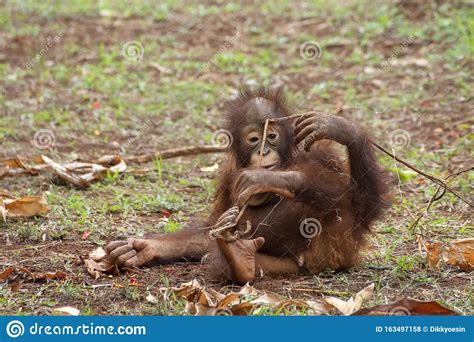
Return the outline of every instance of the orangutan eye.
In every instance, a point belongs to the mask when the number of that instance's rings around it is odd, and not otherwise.
[[[258,144],[259,140],[259,138],[257,134],[249,134],[247,137],[247,143],[252,146],[254,146]]]
[[[273,143],[277,141],[278,137],[278,133],[274,132],[273,132],[269,134],[268,134],[267,138],[269,142]]]

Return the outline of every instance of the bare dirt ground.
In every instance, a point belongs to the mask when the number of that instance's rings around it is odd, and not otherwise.
[[[272,5],[198,5],[165,3],[159,6],[114,2],[102,4],[23,6],[9,1],[0,13],[0,67],[3,73],[0,124],[0,159],[20,156],[27,159],[43,153],[58,161],[98,157],[125,148],[126,156],[183,146],[209,143],[221,123],[222,103],[241,85],[284,85],[290,102],[298,113],[312,108],[334,112],[343,106],[345,114],[368,129],[376,141],[420,169],[441,178],[473,165],[473,128],[474,104],[472,94],[473,43],[473,7],[465,2],[447,1],[434,5],[410,6],[401,2],[342,2],[338,5],[291,5],[283,1]],[[158,295],[158,288],[198,279],[224,293],[234,286],[209,280],[206,263],[182,263],[144,268],[133,273],[92,279],[80,258],[108,241],[154,232],[165,216],[169,220],[164,230],[171,233],[192,217],[204,216],[211,203],[216,170],[205,168],[225,160],[220,153],[152,162],[145,165],[130,165],[125,175],[107,177],[82,191],[61,183],[48,175],[0,178],[0,186],[18,196],[44,193],[52,210],[44,216],[0,222],[0,272],[10,266],[23,267],[32,272],[65,272],[65,279],[36,280],[18,275],[0,283],[0,314],[45,314],[49,308],[68,305],[79,308],[82,314],[184,314],[184,305],[181,301],[150,303],[145,299],[148,294]],[[293,298],[314,299],[330,293],[345,299],[371,283],[375,283],[375,295],[367,305],[387,303],[406,296],[424,300],[435,300],[462,314],[473,314],[473,275],[447,266],[431,270],[424,256],[419,253],[416,238],[420,233],[428,241],[450,241],[473,236],[472,208],[450,194],[434,204],[413,231],[410,227],[437,189],[435,185],[379,153],[381,163],[392,174],[393,206],[374,229],[359,266],[346,272],[279,278],[262,277],[253,286]],[[466,172],[449,183],[465,197],[473,201],[473,172]],[[42,129],[52,133],[54,144],[39,146],[34,134]],[[316,42],[322,50],[316,59],[300,49],[307,42]],[[129,58],[123,47],[132,40],[139,48],[140,59]],[[303,314],[291,309],[286,314]]]

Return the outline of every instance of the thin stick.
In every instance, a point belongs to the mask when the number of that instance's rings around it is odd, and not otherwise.
[[[189,156],[192,155],[209,153],[224,152],[228,151],[227,147],[216,145],[205,145],[203,146],[194,146],[172,149],[167,150],[159,151],[149,154],[132,156],[128,157],[123,157],[125,162],[134,163],[145,163],[151,161],[155,159],[167,159],[177,157]]]
[[[270,122],[279,122],[287,120],[289,120],[301,117],[306,115],[319,114],[329,114],[325,112],[311,111],[309,111],[309,112],[298,114],[296,114],[280,118],[269,119]]]
[[[446,192],[446,187],[439,185],[437,190],[436,192],[431,198],[428,204],[425,209],[415,220],[410,226],[409,229],[414,231],[414,230],[420,221],[428,212],[434,202],[438,201],[443,198]],[[447,181],[451,178],[457,177],[457,176],[461,174],[469,171],[473,169],[473,167],[465,169],[464,169],[453,174],[448,175],[445,179],[445,181]],[[423,233],[421,230],[421,234]],[[441,194],[440,192],[441,189]]]
[[[397,157],[376,143],[372,141],[371,142],[374,146],[395,160],[399,162],[421,175],[435,183],[441,186],[446,190],[450,192],[465,203],[474,208],[474,205],[450,187],[442,180],[426,173],[413,166],[407,162]],[[467,169],[460,172],[460,173],[474,169],[474,166]]]
[[[143,164],[156,159],[167,159],[208,153],[227,152],[229,151],[228,147],[225,147],[217,145],[205,145],[203,146],[192,146],[159,151],[153,153],[126,157],[125,155],[121,158],[127,163]],[[0,160],[0,164],[8,165],[5,169],[0,169],[0,179],[11,177],[27,175],[36,175],[51,168],[49,165],[45,164],[33,166],[25,166],[21,159],[17,157],[13,160],[17,161],[18,166],[14,167],[8,166],[13,159],[8,159]],[[93,163],[101,164],[100,159],[106,158],[110,156],[103,156],[97,160],[89,161]],[[71,163],[61,164],[66,167]]]
[[[259,167],[263,166],[262,165],[263,159],[263,154],[266,142],[267,133],[270,119],[266,119],[264,125],[262,140],[262,141],[259,153],[260,158],[259,161]]]

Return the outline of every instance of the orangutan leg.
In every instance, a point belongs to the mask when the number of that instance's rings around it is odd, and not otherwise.
[[[292,259],[288,257],[278,257],[262,254],[257,254],[255,259],[256,267],[256,272],[265,275],[295,274],[299,273],[301,270],[297,263]]]
[[[218,262],[215,266],[217,272],[224,275],[228,279],[241,285],[254,280],[256,275],[263,274],[297,274],[300,270],[298,264],[293,260],[287,257],[277,257],[256,253],[264,243],[265,239],[261,237],[253,240],[239,240],[228,242],[222,239],[217,239],[217,246],[222,257],[218,258]]]
[[[239,240],[228,242],[223,239],[217,239],[217,245],[220,252],[225,260],[225,262],[215,266],[221,269],[216,270],[224,274],[226,278],[240,284],[244,284],[253,281],[255,277],[255,258],[257,254],[257,250],[261,248],[265,241],[263,237],[251,240]]]

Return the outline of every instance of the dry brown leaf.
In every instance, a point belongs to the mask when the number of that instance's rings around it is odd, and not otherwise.
[[[430,243],[421,241],[422,246],[426,252],[428,261],[430,268],[437,269],[440,265],[441,261],[449,265],[457,267],[464,271],[470,271],[474,269],[474,238],[468,238],[445,243],[436,242]]]
[[[89,253],[89,258],[95,261],[100,261],[105,258],[107,257],[107,252],[101,247],[96,248],[96,249]]]
[[[87,272],[95,279],[98,279],[100,276],[102,271],[103,271],[101,266],[95,261],[91,259],[84,259],[84,264],[85,264],[87,268]]]
[[[283,300],[282,298],[273,294],[268,293],[264,293],[264,294],[255,299],[254,299],[250,302],[253,304],[259,305],[257,304],[274,305],[275,305],[282,302]]]
[[[244,316],[249,314],[254,307],[254,305],[248,302],[242,302],[244,303],[237,304],[231,307],[230,310],[233,316]],[[225,310],[219,314],[221,315],[225,315],[224,313],[229,311]]]
[[[14,283],[10,286],[10,290],[13,292],[18,292],[20,289],[22,285],[22,283],[20,282],[16,282]]]
[[[435,243],[424,243],[423,245],[426,252],[426,254],[429,266],[432,269],[437,269],[440,261],[440,249],[442,245],[442,244],[438,242],[433,242]]]
[[[198,316],[213,316],[217,313],[217,308],[210,307],[202,304],[196,303],[188,303],[191,305],[187,306],[188,310],[188,313]]]
[[[89,253],[88,257],[84,259],[81,255],[81,259],[86,266],[87,271],[94,279],[98,279],[102,273],[111,273],[115,270],[115,266],[109,262],[106,251],[102,247],[98,247]]]
[[[86,187],[92,182],[100,179],[109,172],[113,174],[116,173],[123,173],[127,167],[125,161],[118,156],[106,156],[102,157],[95,162],[81,161],[77,161],[69,163],[63,165],[55,162],[46,156],[42,155],[40,156],[42,161],[47,164],[54,173],[61,179],[78,187]]]
[[[219,167],[217,163],[216,163],[212,165],[207,167],[202,167],[199,169],[203,172],[211,172],[209,173],[216,172],[219,168]]]
[[[43,280],[48,279],[46,280],[60,279],[64,279],[68,276],[67,275],[65,272],[59,271],[55,271],[57,272],[31,273],[30,271],[30,275],[33,279],[33,281],[39,280]]]
[[[474,238],[469,239],[465,239],[454,241],[445,247],[442,251],[442,255],[443,259],[446,263],[457,267],[464,271],[470,271],[474,269]]]
[[[422,315],[441,315],[452,316],[459,315],[458,313],[442,306],[435,301],[425,302],[409,298],[404,298],[396,302],[362,309],[354,313],[353,315],[377,315],[392,316],[411,315],[415,316]]]
[[[5,205],[3,200],[0,196],[0,215],[1,215],[4,222],[6,222],[7,211],[5,207]]]
[[[242,295],[259,295],[260,292],[248,283],[244,285],[238,293]]]
[[[158,303],[158,299],[153,295],[152,294],[148,294],[146,298],[147,302],[155,304]]]
[[[47,213],[50,209],[47,204],[46,199],[42,196],[27,196],[17,199],[3,199],[3,203],[6,210],[6,217],[29,217]]]
[[[6,159],[0,160],[0,163],[6,166],[6,167],[15,168],[23,168],[23,164],[19,158],[12,158],[10,159]]]
[[[114,265],[110,265],[107,260],[108,259],[104,259],[99,262],[96,261],[91,259],[84,259],[83,261],[87,268],[87,272],[96,279],[98,279],[103,272],[107,273],[114,269]]]
[[[52,311],[53,314],[64,316],[79,316],[80,312],[80,310],[76,308],[68,306],[64,306],[66,307],[53,308]]]
[[[190,314],[195,315],[247,315],[256,307],[260,305],[267,305],[278,309],[282,307],[291,305],[309,308],[315,314],[327,314],[332,307],[326,303],[315,301],[293,300],[288,300],[273,294],[258,290],[248,284],[242,287],[239,292],[231,292],[226,294],[222,294],[215,290],[207,288],[195,279],[189,282],[181,284],[181,286],[171,289],[177,297],[183,298],[187,300],[185,311]],[[169,292],[170,288],[160,288],[164,300],[169,300]]]
[[[3,198],[8,198],[13,199],[15,198],[8,190],[0,188],[0,197]]]
[[[66,273],[61,271],[51,272],[32,272],[27,269],[23,267],[19,267],[17,268],[13,267],[9,267],[0,273],[0,281],[3,281],[11,277],[12,275],[19,274],[24,278],[28,278],[33,281],[42,280],[46,280],[63,279],[67,277]]]
[[[372,296],[374,288],[374,282],[362,290],[357,293],[355,297],[351,297],[348,301],[345,301],[335,297],[327,297],[323,298],[324,301],[335,308],[340,312],[345,315],[350,315],[352,314],[361,308],[364,300],[368,300]]]
[[[42,160],[48,165],[49,165],[52,171],[61,179],[69,183],[71,183],[79,187],[84,187],[88,185],[86,181],[62,165],[55,162],[49,158],[43,155],[41,155]]]
[[[329,314],[332,308],[333,307],[325,302],[324,302],[313,300],[306,300],[305,303],[313,310],[316,315],[324,315]]]
[[[0,273],[0,281],[3,281],[9,278],[10,276],[14,271],[15,270],[14,267],[7,267],[5,270]]]
[[[42,196],[27,196],[19,198],[15,198],[11,193],[4,189],[0,189],[0,215],[5,222],[8,217],[29,217],[43,214],[47,213],[50,209],[47,204],[46,199]]]
[[[204,286],[199,283],[196,279],[194,279],[188,283],[184,283],[179,287],[173,289],[176,296],[184,298],[190,302],[197,303],[209,306],[211,305],[215,305],[217,301],[213,297],[205,288]]]
[[[217,306],[219,308],[223,308],[228,306],[235,302],[238,302],[241,296],[238,294],[234,292],[228,293],[225,297],[218,301]]]

